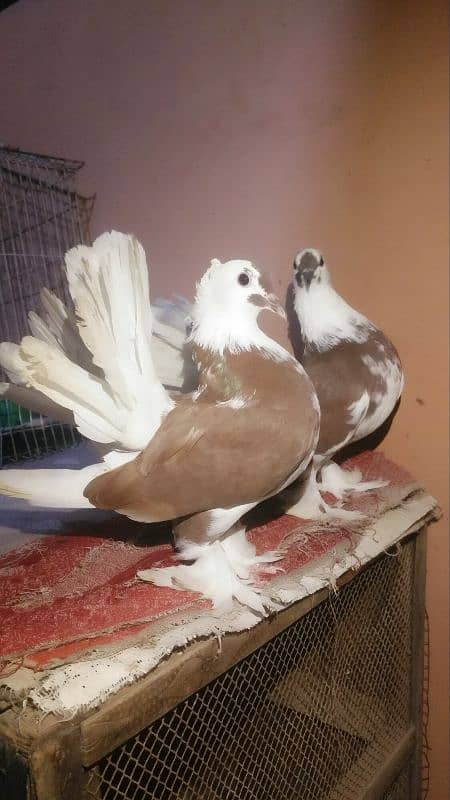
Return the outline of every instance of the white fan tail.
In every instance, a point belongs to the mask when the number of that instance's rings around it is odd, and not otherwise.
[[[157,375],[151,353],[152,315],[149,297],[148,274],[144,251],[133,236],[114,232],[101,235],[91,247],[79,246],[66,253],[66,265],[69,287],[75,308],[75,315],[51,292],[44,289],[41,296],[43,311],[42,317],[31,311],[29,321],[33,336],[24,337],[19,345],[7,342],[0,344],[0,362],[12,382],[24,388],[20,395],[21,404],[64,422],[72,416],[80,432],[94,442],[133,452],[143,449],[159,427],[162,417],[173,407],[173,403]]]
[[[112,231],[97,238],[92,247],[79,246],[66,253],[66,267],[70,292],[74,303],[81,338],[92,355],[94,364],[102,370],[116,406],[126,412],[127,425],[123,435],[129,449],[145,446],[159,426],[163,416],[173,407],[173,403],[159,379],[152,359],[151,344],[153,319],[149,298],[148,270],[144,250],[135,237]]]
[[[123,433],[127,426],[126,413],[117,406],[105,381],[91,375],[81,367],[75,364],[60,350],[59,346],[28,336],[23,339],[20,345],[4,342],[0,344],[0,362],[13,382],[32,389],[43,395],[53,403],[73,413],[75,423],[81,433],[93,441],[105,444],[118,442],[129,449],[138,449],[124,440]]]
[[[45,332],[59,345],[61,349],[70,359],[90,372],[103,377],[102,373],[93,363],[91,354],[86,347],[80,335],[75,316],[56,295],[47,288],[43,288],[40,295],[43,312],[43,320],[39,318],[41,331],[45,325]],[[29,319],[32,335],[42,338],[33,327],[33,322],[36,322],[37,315],[30,311]]]
[[[6,469],[2,471],[0,486],[0,494],[13,498],[23,500],[35,507],[59,509],[70,509],[93,508],[87,499],[83,495],[84,488],[91,480],[109,468],[103,463],[88,466],[78,470],[72,469]]]

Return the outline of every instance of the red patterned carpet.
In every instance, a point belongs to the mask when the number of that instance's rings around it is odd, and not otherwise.
[[[40,669],[77,657],[95,648],[121,644],[125,646],[149,636],[156,622],[182,611],[190,613],[209,608],[209,603],[191,592],[158,587],[139,581],[135,572],[154,566],[166,566],[172,562],[173,552],[170,543],[141,546],[117,538],[118,525],[116,521],[110,535],[102,529],[102,536],[93,536],[90,530],[42,535],[33,542],[0,556],[0,673],[7,674],[22,666]],[[352,548],[352,533],[339,526],[318,527],[287,514],[271,522],[252,529],[248,534],[260,553],[274,548],[286,541],[286,557],[277,565],[287,574],[334,551],[337,545]],[[349,506],[365,511],[373,518],[398,505],[417,485],[409,474],[377,452],[362,454],[345,466],[359,465],[365,479],[382,478],[389,481],[389,485],[378,490],[352,497]],[[261,575],[261,582],[273,580],[273,573]]]

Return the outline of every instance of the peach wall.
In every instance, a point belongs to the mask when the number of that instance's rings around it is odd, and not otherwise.
[[[193,283],[211,257],[229,258],[237,255],[260,260],[275,272],[280,292],[284,294],[295,249],[310,244],[325,250],[337,284],[346,296],[390,333],[403,356],[408,380],[403,404],[384,449],[411,469],[442,502],[446,517],[430,531],[428,597],[432,639],[430,740],[432,773],[431,800],[448,797],[448,669],[447,646],[448,618],[448,342],[447,333],[448,305],[447,10],[445,1],[397,0],[345,0],[335,3],[294,0],[151,0],[112,2],[108,0],[22,0],[0,15],[0,55],[1,139],[9,144],[86,160],[81,189],[98,192],[92,232],[114,227],[137,232],[151,255],[153,293],[176,291],[192,294]]]

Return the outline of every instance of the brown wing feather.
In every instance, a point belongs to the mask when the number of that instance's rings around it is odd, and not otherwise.
[[[257,500],[275,490],[290,474],[302,456],[301,448],[308,453],[315,430],[314,411],[310,411],[312,420],[305,419],[305,428],[308,433],[299,449],[299,437],[293,434],[288,418],[256,404],[237,409],[218,404],[208,405],[182,402],[170,412],[146,449],[135,460],[95,479],[86,488],[85,495],[93,505],[102,508],[114,509],[142,521],[158,521],[180,517],[204,510],[220,507],[230,507]]]
[[[382,363],[387,359],[400,360],[393,346],[381,331],[375,330],[368,341],[363,343],[343,342],[324,352],[306,352],[301,360],[303,365],[316,389],[321,409],[321,421],[319,441],[317,447],[317,453],[324,454],[341,445],[354,430],[349,411],[351,404],[358,400],[365,390],[372,397],[377,393],[385,391],[385,381],[380,375],[372,374],[361,357],[368,354],[376,363]],[[372,412],[372,404],[367,411]],[[381,352],[380,345],[384,348]]]

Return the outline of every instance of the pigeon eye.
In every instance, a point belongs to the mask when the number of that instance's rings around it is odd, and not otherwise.
[[[324,260],[322,256],[321,255],[319,262],[319,266],[323,266],[324,262]]]
[[[243,286],[247,286],[249,284],[250,280],[249,276],[245,273],[241,273],[240,275],[239,273],[238,280],[239,284]]]

